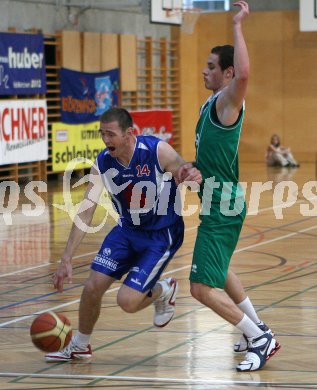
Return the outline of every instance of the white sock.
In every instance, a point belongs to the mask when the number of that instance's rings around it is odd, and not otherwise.
[[[77,332],[74,338],[74,340],[75,344],[79,346],[87,346],[90,342],[91,335],[84,334],[78,331]]]
[[[159,297],[160,298],[164,297],[166,295],[170,288],[170,285],[166,282],[167,281],[163,279],[163,280],[158,281],[157,283],[161,285],[162,291]]]
[[[263,332],[245,313],[242,319],[236,326],[239,330],[249,338],[257,337],[262,335],[264,333]]]
[[[257,324],[261,323],[261,321],[258,316],[251,302],[248,296],[246,299],[241,302],[237,305],[243,313],[245,313],[253,322]]]

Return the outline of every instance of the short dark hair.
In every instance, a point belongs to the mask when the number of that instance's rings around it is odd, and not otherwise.
[[[213,54],[217,54],[219,57],[219,65],[222,70],[223,71],[229,67],[232,66],[233,68],[234,64],[234,47],[230,45],[224,45],[222,46],[217,46],[213,48],[212,47],[211,53]]]
[[[129,127],[133,127],[133,120],[130,114],[126,109],[118,107],[111,107],[100,116],[100,122],[103,123],[107,123],[115,121],[117,121],[122,131],[126,131]]]

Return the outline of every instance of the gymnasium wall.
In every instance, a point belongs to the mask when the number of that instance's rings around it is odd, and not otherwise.
[[[156,24],[150,23],[148,10],[143,11],[147,13],[142,13],[140,8],[138,12],[132,10],[129,12],[127,8],[123,11],[112,11],[106,8],[111,8],[108,1],[82,0],[47,0],[0,0],[0,31],[6,31],[13,27],[19,32],[27,31],[34,28],[41,30],[46,34],[53,33],[59,30],[71,30],[83,32],[97,32],[117,34],[132,34],[141,37],[151,36],[154,40],[162,37],[169,38],[170,34],[170,28],[166,25]],[[78,7],[66,6],[67,2],[72,5],[77,3]],[[114,0],[109,2],[115,4]],[[124,3],[130,3],[128,0]]]
[[[272,133],[279,133],[284,144],[290,145],[297,159],[302,162],[314,161],[317,150],[317,80],[315,73],[317,66],[317,33],[299,33],[299,18],[298,11],[271,11],[269,12],[253,12],[245,22],[244,31],[249,51],[251,67],[251,76],[246,101],[246,115],[240,147],[240,161],[260,162],[264,160],[265,151]],[[205,100],[208,94],[204,87],[202,76],[202,70],[205,66],[208,54],[214,45],[232,43],[232,13],[202,14],[196,23],[193,34],[187,34],[179,30],[173,34],[179,34],[181,55],[181,113],[182,123],[181,138],[189,141],[181,147],[185,158],[190,159],[194,158],[194,132],[200,104]]]

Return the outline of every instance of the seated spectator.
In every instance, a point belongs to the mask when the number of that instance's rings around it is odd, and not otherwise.
[[[270,144],[268,147],[266,155],[266,161],[269,167],[270,166],[295,167],[299,167],[299,163],[295,160],[291,152],[290,148],[282,146],[280,143],[280,139],[278,135],[274,134],[271,138]]]

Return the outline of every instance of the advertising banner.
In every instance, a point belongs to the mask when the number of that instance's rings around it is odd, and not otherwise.
[[[112,106],[118,106],[119,102],[119,69],[115,69],[104,72],[94,73],[89,73],[70,70],[63,68],[61,70],[61,122],[71,124],[90,123],[98,120],[101,114]]]
[[[171,144],[172,144],[172,110],[146,110],[144,111],[134,111],[130,112],[133,119],[136,132],[137,135],[153,135]]]
[[[0,32],[0,95],[23,95],[42,94],[46,93],[46,76],[44,52],[44,46],[43,35],[39,34],[28,34],[8,33]]]
[[[99,121],[88,124],[72,125],[61,123],[52,123],[52,153],[53,171],[56,172],[64,171],[66,169],[74,169],[89,168],[92,166],[87,163],[79,163],[75,161],[71,164],[70,163],[73,159],[80,158],[88,159],[94,162],[98,154],[106,147],[102,140],[99,130],[100,125]]]
[[[48,140],[47,117],[47,109],[46,100],[0,100],[0,165],[12,164],[17,163],[36,161],[47,160],[48,156]]]

